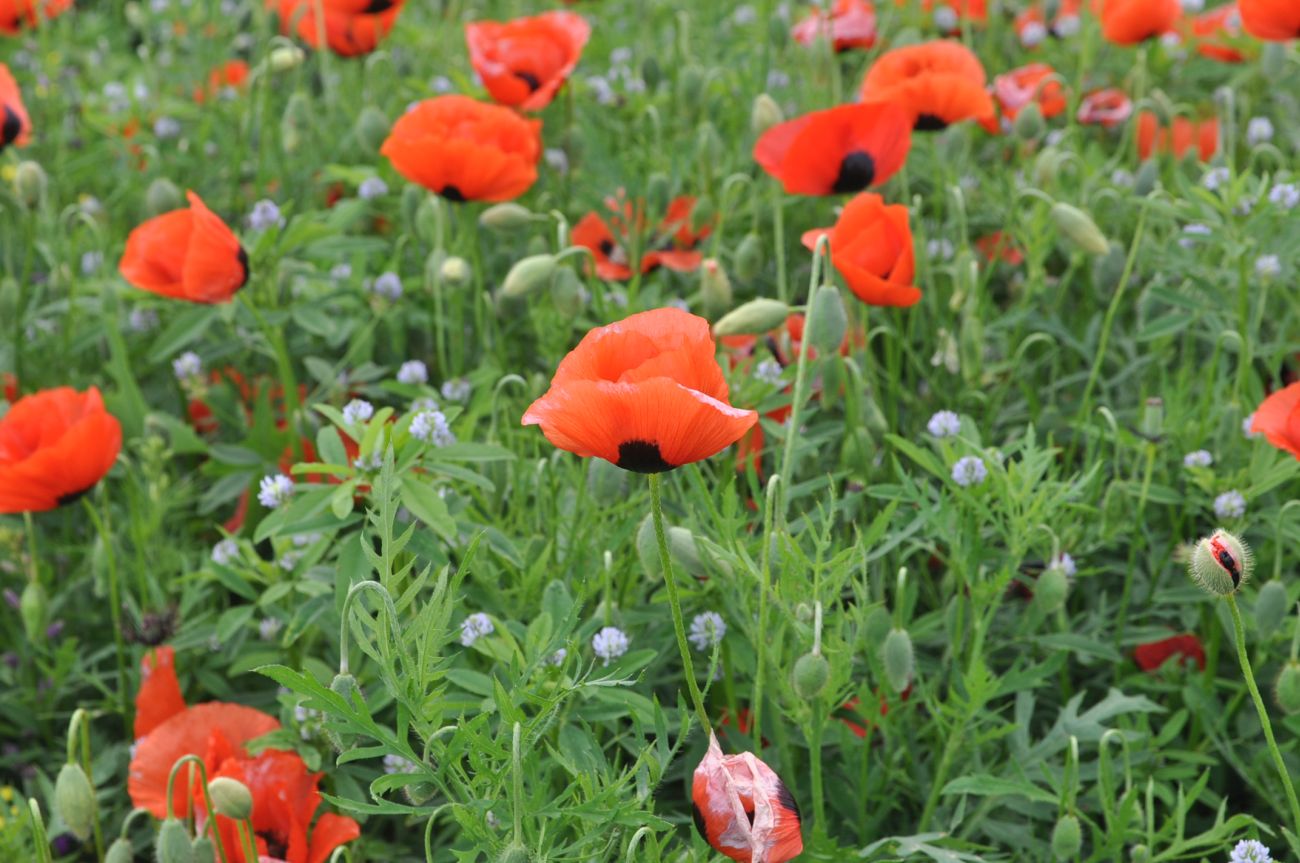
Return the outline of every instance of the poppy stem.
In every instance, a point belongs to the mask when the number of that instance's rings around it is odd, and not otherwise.
[[[246,862],[252,861],[256,861],[260,859],[253,836],[254,836],[251,819],[243,819],[236,822],[241,842],[243,855]]]
[[[93,790],[94,780],[89,731],[90,716],[84,709],[78,708],[74,713],[69,724],[67,747],[67,763],[80,763]],[[93,835],[98,859],[103,859],[105,846],[101,826],[98,801],[91,794]],[[78,743],[80,747],[80,757],[77,756]]]
[[[117,670],[118,708],[126,725],[129,737],[131,730],[130,708],[126,695],[126,653],[121,615],[120,581],[115,552],[113,548],[113,538],[107,522],[107,516],[101,518],[88,496],[82,498],[85,509],[97,532],[103,549],[108,581],[111,623],[113,628]],[[107,500],[104,507],[107,514]]]
[[[254,303],[245,300],[244,304],[256,322],[268,344],[272,349],[283,394],[286,426],[290,437],[290,444],[295,460],[302,459],[302,441],[297,429],[298,413],[300,409],[299,396],[295,374],[282,331],[271,327],[261,312]]]
[[[696,680],[681,610],[680,599],[668,546],[663,518],[661,488],[663,476],[659,473],[651,473],[649,477],[653,519],[663,575],[667,591],[676,638],[689,691],[698,720],[705,731],[712,735],[713,731]]]
[[[30,511],[24,511],[23,515],[27,538],[28,554],[28,571],[29,581],[33,584],[39,584],[39,573],[37,547],[37,536],[33,518]]]
[[[182,767],[188,765],[196,765],[199,773],[200,783],[206,813],[214,813],[215,809],[209,796],[206,766],[198,755],[188,754],[177,760],[169,773],[167,784],[166,801],[166,819],[174,818],[174,785],[177,775]],[[220,863],[229,863],[215,817],[209,817],[206,823],[217,851]],[[193,766],[186,773],[186,789],[187,811],[192,804],[194,787]]]
[[[780,475],[773,475],[768,481],[765,498],[763,540],[759,593],[757,658],[752,694],[751,721],[752,747],[757,755],[761,755],[763,738],[761,732],[763,687],[766,661],[768,591],[771,579],[771,566],[772,544],[774,540],[773,527],[775,514],[782,489]]]

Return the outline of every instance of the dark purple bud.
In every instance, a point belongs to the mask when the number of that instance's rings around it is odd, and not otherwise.
[[[56,620],[47,627],[46,632],[47,638],[51,640],[57,639],[64,629],[65,625],[64,621],[60,620]]]
[[[77,838],[71,833],[64,833],[54,837],[51,841],[51,848],[56,858],[70,854],[78,848],[81,844]]]
[[[12,590],[13,589],[6,588],[3,593],[6,603],[16,610],[20,608],[21,600],[19,594]]]

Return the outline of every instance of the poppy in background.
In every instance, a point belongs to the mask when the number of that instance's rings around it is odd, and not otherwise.
[[[1193,634],[1186,634],[1138,645],[1134,651],[1135,661],[1142,670],[1152,672],[1158,669],[1175,656],[1180,657],[1182,664],[1195,663],[1199,669],[1204,670],[1206,666],[1205,652],[1199,638]]]
[[[550,103],[576,66],[590,35],[590,25],[578,14],[565,11],[553,11],[530,17],[520,18],[505,22],[484,21],[465,24],[465,33],[471,64],[496,103],[528,111],[539,111]]]
[[[29,143],[31,127],[30,120],[22,100],[19,88],[7,65],[0,63],[0,152],[10,145],[22,147]]]
[[[679,196],[670,203],[664,219],[649,237],[640,237],[644,230],[643,203],[626,201],[620,192],[620,196],[607,198],[605,202],[609,215],[605,217],[595,211],[587,213],[572,229],[570,239],[573,245],[589,249],[594,260],[597,275],[608,280],[625,280],[631,277],[633,270],[628,251],[635,236],[642,241],[639,269],[644,274],[662,267],[679,272],[692,272],[700,266],[703,257],[695,248],[713,229],[708,223],[697,228],[692,226],[692,214],[697,199],[687,196]]]
[[[1200,161],[1208,161],[1216,153],[1218,145],[1218,122],[1215,117],[1200,121],[1193,121],[1183,117],[1175,117],[1170,128],[1162,128],[1155,114],[1151,112],[1142,112],[1138,117],[1137,143],[1139,158],[1145,161],[1155,153],[1171,153],[1177,158],[1181,158],[1195,147]]]
[[[317,1],[323,11],[325,41],[330,50],[341,56],[350,57],[372,52],[392,28],[405,0],[267,0],[267,8],[278,12],[282,36],[295,34],[313,49],[320,49],[321,28],[316,19]]]
[[[8,35],[16,35],[25,27],[37,26],[41,19],[51,19],[69,10],[73,4],[73,0],[0,0],[0,33]]]
[[[866,103],[891,103],[905,109],[917,131],[934,131],[963,120],[984,118],[994,114],[994,103],[986,90],[987,76],[977,56],[960,43],[946,39],[893,49],[880,55],[866,73],[860,89],[861,99]]]
[[[1082,100],[1077,113],[1077,120],[1082,124],[1100,125],[1109,129],[1122,124],[1132,115],[1133,103],[1123,91],[1116,88],[1108,88],[1087,93]]]
[[[694,822],[699,833],[716,851],[740,863],[784,863],[798,856],[803,850],[800,811],[788,788],[771,768],[751,753],[724,756],[715,735],[710,734],[709,748],[693,774],[692,793]]]
[[[1242,23],[1247,33],[1259,39],[1267,41],[1287,41],[1300,38],[1300,4],[1292,0],[1239,0],[1238,4]]]
[[[0,420],[0,514],[47,511],[71,502],[97,484],[110,470],[120,450],[122,436],[120,422],[106,410],[99,390],[93,387],[82,393],[68,387],[40,391],[17,400]]]
[[[191,207],[165,213],[141,224],[130,233],[119,267],[122,276],[135,287],[167,297],[205,304],[228,302],[249,278],[248,259],[236,236],[222,220],[208,209],[196,194],[189,190],[186,197]]]
[[[716,358],[716,347],[707,320],[675,308],[665,308],[635,314],[618,322],[591,330],[559,365],[547,393],[533,403],[523,416],[523,425],[539,425],[551,444],[583,457],[598,457],[636,473],[657,473],[712,456],[737,441],[758,420],[755,411],[735,409],[728,403],[729,389]]]
[[[210,73],[205,87],[196,87],[193,93],[193,98],[196,103],[202,104],[209,98],[219,98],[225,93],[246,89],[250,71],[249,65],[244,60],[231,60],[214,69]]]
[[[0,375],[0,394],[6,401],[11,402],[16,401],[18,397],[19,389],[18,379],[13,373],[5,372]]]
[[[911,119],[906,111],[893,104],[852,104],[810,113],[770,128],[756,142],[753,153],[755,160],[768,174],[781,181],[785,193],[803,195],[824,195],[856,192],[885,182],[904,165],[911,143]]]
[[[865,0],[837,0],[828,12],[814,8],[809,15],[791,29],[791,36],[798,44],[811,45],[821,39],[829,39],[836,53],[858,48],[870,48],[875,44],[877,36],[875,12],[873,6]]]
[[[923,9],[932,14],[935,25],[944,35],[957,35],[962,31],[962,20],[968,19],[974,24],[983,25],[987,20],[986,0],[924,0]]]
[[[1275,391],[1268,395],[1255,411],[1251,427],[1253,433],[1263,434],[1268,442],[1300,459],[1300,381]]]
[[[452,201],[476,200],[498,202],[516,198],[528,190],[537,179],[537,164],[542,152],[540,120],[526,120],[508,108],[457,95],[448,95],[422,101],[398,119],[380,150],[402,176]]]
[[[829,236],[832,262],[851,290],[858,298],[869,305],[907,307],[921,300],[921,291],[912,284],[915,266],[912,234],[910,230],[908,208],[903,205],[887,205],[879,195],[864,192],[846,203],[834,228],[809,230],[801,239],[807,248],[814,249],[820,236]]]
[[[1194,46],[1200,55],[1219,62],[1230,63],[1240,63],[1245,61],[1246,55],[1235,43],[1243,40],[1240,13],[1235,3],[1233,3],[1184,19],[1183,30],[1184,38]]]
[[[1020,111],[1031,102],[1037,102],[1044,118],[1054,117],[1064,112],[1067,106],[1065,91],[1053,67],[1045,63],[1031,63],[995,77],[993,91],[1004,116],[1013,121]]]
[[[1105,39],[1119,45],[1133,45],[1160,36],[1176,27],[1181,12],[1180,0],[1104,0],[1101,11],[1102,31]]]
[[[1024,261],[1024,254],[1015,243],[1010,234],[1002,231],[995,231],[977,239],[973,244],[974,248],[990,263],[1002,262],[1016,267]]]

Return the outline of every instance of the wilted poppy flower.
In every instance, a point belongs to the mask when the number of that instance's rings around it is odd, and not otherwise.
[[[99,390],[93,387],[83,393],[67,387],[39,391],[15,401],[0,421],[0,513],[36,512],[49,510],[72,501],[98,483],[113,465],[121,447],[121,428],[118,420],[106,410]]]
[[[323,11],[325,41],[330,50],[341,56],[356,56],[374,51],[380,41],[392,28],[405,0],[267,0],[266,8],[277,11],[283,36],[295,34],[312,48],[320,48],[320,29],[316,17],[317,2]]]
[[[1027,104],[1036,101],[1045,118],[1051,118],[1063,112],[1067,106],[1065,93],[1053,67],[1045,63],[1032,63],[995,77],[993,91],[1004,116],[1012,121]]]
[[[465,24],[465,32],[471,63],[496,103],[529,111],[541,110],[549,104],[575,67],[590,36],[590,26],[579,14],[565,11],[551,11],[536,16],[520,18],[505,22],[484,21]]]
[[[1131,115],[1133,108],[1132,100],[1122,91],[1116,88],[1108,88],[1089,93],[1082,99],[1077,114],[1079,123],[1101,125],[1107,128],[1112,128],[1125,122]]]
[[[715,735],[710,734],[708,751],[694,772],[692,791],[694,823],[701,836],[718,852],[739,863],[785,863],[802,853],[801,816],[797,805],[788,789],[774,771],[751,753],[724,756]]]
[[[829,11],[814,9],[801,21],[791,29],[791,37],[800,44],[811,45],[818,39],[827,38],[831,41],[834,51],[840,52],[856,48],[871,48],[875,43],[877,34],[876,27],[876,18],[873,6],[865,0],[837,0]]]
[[[167,297],[209,304],[229,301],[249,280],[248,258],[235,235],[220,218],[210,211],[196,194],[191,191],[186,194],[191,207],[159,215],[138,226],[130,233],[119,267],[122,276],[135,287]]]
[[[1193,662],[1203,671],[1206,666],[1206,659],[1204,650],[1198,637],[1193,634],[1186,634],[1138,645],[1134,651],[1134,657],[1140,669],[1149,672],[1155,671],[1171,658],[1176,656],[1180,657],[1183,663]]]
[[[1110,42],[1121,45],[1130,45],[1158,37],[1174,28],[1181,13],[1180,0],[1104,0],[1101,11],[1102,31],[1105,38]]]
[[[768,174],[781,181],[786,193],[804,195],[821,195],[856,192],[885,182],[903,166],[911,145],[910,118],[906,111],[892,104],[852,104],[810,113],[768,129],[756,142],[753,153],[756,161]]]
[[[1251,429],[1253,433],[1264,435],[1268,442],[1300,459],[1300,382],[1291,384],[1268,395],[1255,411]]]
[[[650,236],[641,236],[645,219],[641,202],[627,202],[620,191],[619,196],[607,198],[605,202],[610,216],[604,217],[594,211],[587,214],[572,228],[570,239],[572,245],[591,250],[597,275],[608,280],[625,280],[631,277],[633,270],[628,251],[636,238],[640,252],[639,271],[648,274],[661,266],[677,272],[688,272],[697,269],[703,258],[695,248],[712,231],[711,224],[692,228],[692,214],[696,201],[695,197],[679,196],[671,202],[663,220]]]
[[[0,62],[0,152],[10,145],[22,147],[29,143],[31,127],[29,117],[27,113],[16,81],[5,64]]]
[[[1238,0],[1242,24],[1249,34],[1259,39],[1267,41],[1287,41],[1300,38],[1300,5],[1293,0]]]
[[[206,86],[194,88],[193,99],[200,104],[204,103],[208,98],[216,98],[228,91],[239,90],[246,87],[250,72],[249,64],[242,60],[230,60],[210,72]]]
[[[886,205],[880,196],[872,193],[862,193],[846,203],[834,228],[813,230],[803,234],[803,245],[812,250],[822,235],[829,236],[832,261],[852,292],[865,303],[880,306],[910,306],[919,301],[922,292],[912,284],[914,273],[914,252],[907,207],[903,205]]]
[[[560,363],[547,393],[532,404],[523,417],[523,425],[539,425],[551,444],[584,457],[600,457],[629,471],[655,474],[710,457],[739,439],[758,420],[755,411],[735,409],[728,402],[729,390],[716,358],[716,348],[707,320],[675,308],[663,308],[633,315],[621,321],[591,330]]]
[[[529,189],[538,177],[536,165],[541,154],[540,121],[524,119],[510,109],[458,95],[448,95],[422,101],[398,119],[380,150],[402,176],[452,201],[478,200],[496,202],[514,199]]]
[[[915,128],[923,131],[938,130],[958,121],[987,117],[995,111],[992,99],[986,90],[987,76],[977,56],[960,43],[946,39],[893,49],[880,55],[866,73],[860,89],[862,100],[867,103],[893,103],[907,111]]]
[[[15,35],[24,27],[37,25],[41,19],[48,19],[56,17],[71,8],[73,0],[0,0],[0,34]]]
[[[1218,121],[1214,117],[1200,122],[1177,116],[1169,129],[1161,128],[1155,113],[1144,112],[1138,117],[1137,143],[1139,158],[1146,161],[1155,152],[1170,152],[1177,158],[1181,158],[1195,146],[1199,160],[1207,161],[1216,153],[1218,142]]]

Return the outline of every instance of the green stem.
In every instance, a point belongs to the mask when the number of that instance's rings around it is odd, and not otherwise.
[[[1256,708],[1270,752],[1285,791],[1291,812],[1293,830],[1300,836],[1300,803],[1285,763],[1275,740],[1269,716],[1255,680],[1247,652],[1244,626],[1234,594],[1228,594],[1226,598],[1233,621],[1237,652],[1242,671]]]
[[[82,499],[86,511],[95,527],[104,550],[109,589],[110,613],[113,630],[117,670],[117,692],[118,710],[125,722],[129,733],[131,728],[131,720],[129,703],[127,697],[126,649],[121,616],[120,579],[113,544],[113,539],[105,518],[101,518],[87,496]],[[108,510],[108,503],[105,499],[105,514]]]
[[[513,779],[512,790],[513,827],[514,843],[522,845],[522,809],[523,787],[521,744],[522,728],[520,723],[516,722],[513,727],[512,754]]]
[[[652,514],[663,573],[677,642],[689,691],[697,717],[703,729],[712,735],[712,729],[695,676],[692,659],[687,641],[675,576],[667,542],[663,518],[661,493],[662,477],[659,473],[649,474],[649,485],[651,496]]]
[[[30,511],[24,511],[23,516],[27,536],[28,554],[28,571],[29,581],[34,584],[39,584],[39,573],[37,547],[37,536],[33,519]]]
[[[820,699],[815,699],[813,707],[813,714],[808,739],[811,764],[811,778],[814,818],[814,829],[818,835],[825,835],[826,827],[822,766],[823,721]]]
[[[236,822],[238,832],[242,846],[243,855],[247,863],[261,859],[257,851],[251,819],[243,819]]]
[[[763,546],[761,554],[761,566],[759,592],[758,637],[756,669],[753,687],[751,714],[753,747],[757,755],[762,753],[762,736],[761,731],[763,684],[765,677],[766,650],[768,629],[767,624],[768,592],[771,579],[771,556],[775,511],[778,505],[777,499],[781,490],[779,474],[769,478],[767,487],[764,514]]]
[[[1120,604],[1118,611],[1115,640],[1116,648],[1122,644],[1134,578],[1134,570],[1136,565],[1137,543],[1130,543],[1130,550]],[[1154,443],[1148,442],[1145,448],[1145,464],[1140,494],[1136,510],[1136,523],[1141,524],[1146,502],[1150,488],[1157,447]]]
[[[200,789],[204,797],[205,813],[216,813],[209,795],[206,766],[200,757],[190,753],[177,760],[170,771],[167,784],[166,815],[169,819],[175,817],[174,808],[174,783],[177,775],[182,767],[190,764],[197,765],[200,778]],[[216,817],[207,818],[207,826],[216,849],[220,863],[229,863],[218,827]],[[189,809],[193,800],[193,767],[186,774],[186,808]],[[258,859],[254,855],[253,860]]]
[[[301,436],[297,430],[297,416],[300,408],[296,378],[283,334],[280,330],[271,327],[254,303],[245,300],[244,305],[250,312],[273,351],[277,368],[277,372],[283,392],[285,421],[290,437],[290,443],[296,460],[302,456]]]
[[[37,856],[36,863],[53,863],[48,837],[38,802],[31,798],[28,802],[33,838],[33,844],[36,848]]]

